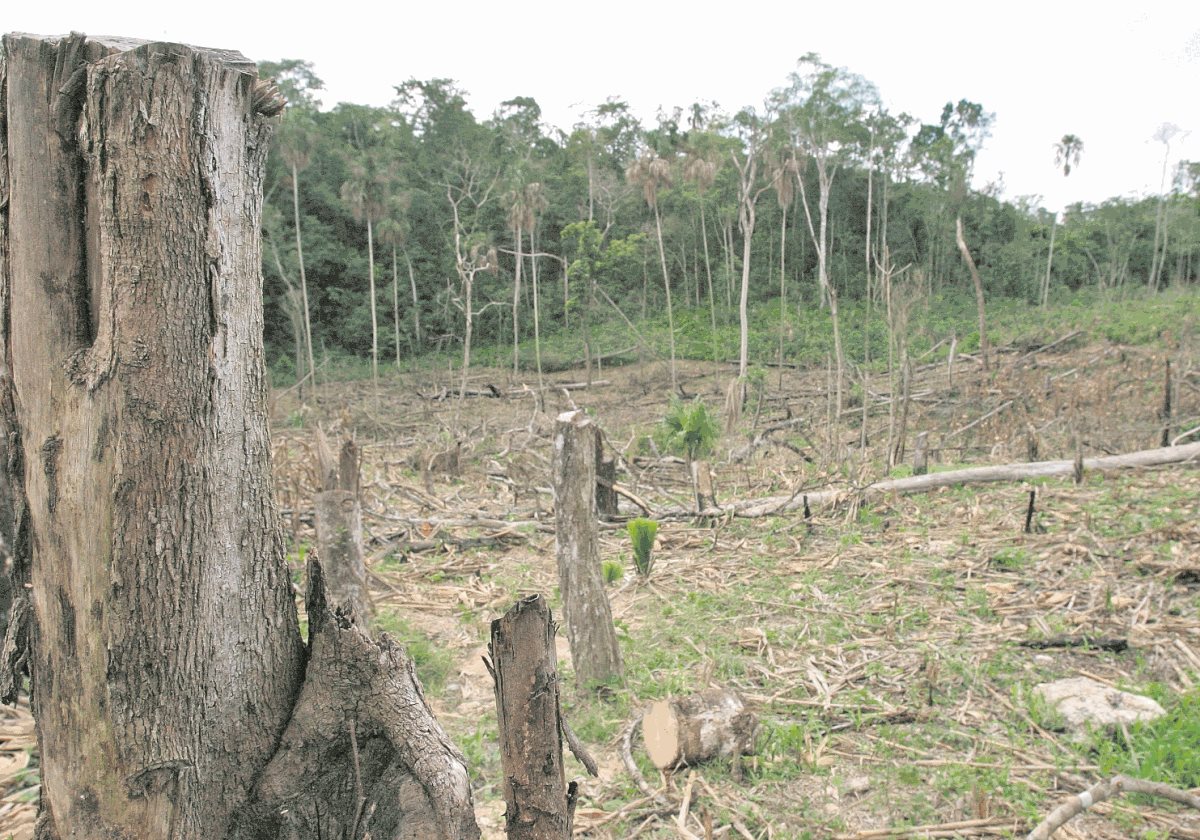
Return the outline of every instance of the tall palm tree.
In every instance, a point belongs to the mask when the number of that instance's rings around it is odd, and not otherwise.
[[[1073,168],[1078,166],[1084,146],[1083,141],[1075,134],[1066,134],[1054,145],[1055,153],[1055,165],[1062,170],[1064,177],[1069,177]],[[1049,244],[1047,266],[1041,289],[1040,304],[1043,309],[1047,306],[1055,242],[1057,219],[1057,213],[1053,214],[1052,221],[1051,236]]]
[[[1057,167],[1062,169],[1064,177],[1069,176],[1073,168],[1078,166],[1084,147],[1083,141],[1077,136],[1073,134],[1066,134],[1054,145],[1055,151],[1055,163]]]
[[[548,205],[542,184],[536,180],[510,190],[506,195],[505,202],[508,208],[507,223],[515,238],[515,262],[512,313],[513,353],[514,375],[519,369],[519,303],[521,291],[521,277],[523,258],[523,236],[526,231],[532,232],[537,217]]]
[[[631,183],[641,187],[645,200],[654,213],[660,262],[664,283],[668,321],[670,357],[670,373],[672,392],[677,392],[675,341],[670,279],[664,249],[661,216],[658,204],[658,193],[661,188],[670,186],[672,181],[669,162],[651,151],[639,157],[625,169],[626,179]]]
[[[382,217],[379,222],[377,232],[380,243],[391,248],[392,266],[392,291],[395,365],[399,368],[401,361],[400,347],[401,339],[398,282],[398,250],[403,249],[411,232],[411,228],[406,215],[411,203],[411,196],[403,193],[391,197],[386,201]],[[405,253],[413,296],[413,309],[415,332],[414,336],[416,345],[420,346],[420,332],[419,303],[416,293],[411,261]]]
[[[307,377],[313,380],[311,384],[315,386],[315,370],[310,311],[300,221],[298,174],[310,164],[315,145],[315,127],[307,114],[289,111],[283,121],[279,137],[279,147],[283,161],[290,168],[293,205],[293,216],[300,281],[300,299],[303,322],[303,335],[308,368]],[[300,394],[303,399],[304,390],[301,386]]]
[[[695,151],[689,153],[683,164],[683,177],[696,187],[700,214],[700,222],[710,310],[711,329],[715,339],[716,330],[715,303],[713,291],[711,265],[707,235],[706,210],[706,194],[715,182],[718,166],[716,162]]]
[[[365,222],[367,235],[369,298],[372,332],[372,377],[374,385],[378,387],[378,324],[376,306],[373,229],[375,222],[383,213],[387,188],[387,181],[377,156],[369,153],[360,153],[353,158],[348,167],[348,177],[341,187],[340,196],[347,205],[356,221]]]

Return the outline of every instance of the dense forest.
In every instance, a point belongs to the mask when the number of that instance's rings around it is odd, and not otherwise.
[[[980,307],[958,334],[965,346],[978,346],[985,302],[1005,297],[1037,306],[1083,288],[1119,292],[1196,282],[1200,226],[1200,163],[1168,164],[1173,125],[1159,128],[1164,183],[1161,195],[1072,205],[1059,217],[1029,199],[1003,200],[998,185],[972,189],[972,162],[988,135],[992,114],[967,99],[946,104],[936,124],[886,111],[872,82],[809,54],[761,106],[729,114],[702,103],[659,113],[654,125],[641,124],[625,101],[599,103],[568,134],[544,125],[535,99],[515,96],[484,121],[470,112],[463,91],[447,78],[399,83],[390,108],[343,104],[320,110],[321,81],[306,61],[263,63],[261,74],[274,76],[290,104],[275,135],[269,173],[264,245],[268,347],[276,374],[301,380],[331,358],[370,360],[375,369],[435,350],[466,369],[484,346],[490,363],[542,370],[542,344],[557,339],[579,362],[649,335],[661,354],[740,360],[741,364],[802,357],[813,312],[832,326],[823,349],[841,368],[887,353],[887,331],[847,339],[847,313],[884,313],[891,323],[914,295],[962,296]],[[1063,178],[1087,159],[1082,139],[1069,135],[1045,143]],[[621,325],[609,342],[598,340],[605,324]]]

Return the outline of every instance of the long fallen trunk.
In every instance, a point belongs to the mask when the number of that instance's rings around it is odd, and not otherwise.
[[[942,487],[1072,475],[1075,469],[1074,459],[1066,460],[1019,463],[971,468],[876,482],[857,492],[861,498],[870,498],[890,494],[908,494],[926,492]],[[1119,455],[1083,459],[1084,471],[1106,471],[1180,463],[1200,458],[1200,442],[1181,446],[1160,448]],[[832,504],[856,494],[851,490],[830,489],[806,493],[724,504],[725,511],[733,511],[737,516],[751,518],[771,515],[803,508],[806,500],[810,507]]]

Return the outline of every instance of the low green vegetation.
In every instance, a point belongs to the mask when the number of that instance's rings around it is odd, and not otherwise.
[[[652,520],[643,518],[637,518],[627,522],[627,531],[632,545],[633,557],[637,571],[642,578],[648,578],[653,564],[653,551],[655,539],[658,531],[658,523]]]
[[[667,413],[661,422],[657,436],[664,449],[686,458],[689,462],[710,455],[720,435],[720,426],[716,415],[697,397],[688,403],[676,398],[672,400]]]

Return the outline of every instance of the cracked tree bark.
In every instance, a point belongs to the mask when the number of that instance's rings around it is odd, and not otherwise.
[[[41,754],[42,798],[38,838],[183,838],[477,837],[464,765],[432,717],[402,653],[387,639],[374,644],[327,610],[319,575],[314,579],[309,647],[301,639],[271,486],[265,409],[260,252],[261,188],[271,120],[283,105],[239,53],[72,34],[64,38],[5,35],[0,58],[0,428],[3,437],[0,524],[23,594],[13,605],[0,686],[11,702],[27,666]],[[357,793],[348,800],[301,772],[280,780],[273,767],[319,765]],[[323,724],[298,743],[294,733],[316,718]],[[321,808],[320,822],[305,821],[306,806]]]
[[[564,617],[578,686],[586,688],[599,686],[620,679],[622,667],[609,601],[603,585],[597,535],[596,456],[598,429],[582,410],[559,414],[555,426],[553,468],[557,564]]]

